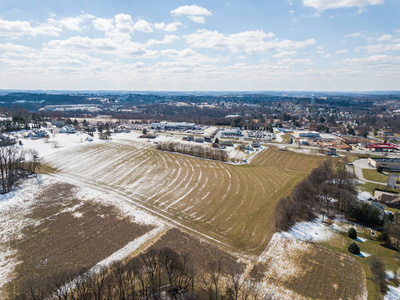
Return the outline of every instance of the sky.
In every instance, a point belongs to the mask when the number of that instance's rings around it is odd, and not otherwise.
[[[0,89],[49,90],[107,90],[152,91],[348,91],[400,90],[400,0],[247,0],[212,1],[148,0],[0,0]]]

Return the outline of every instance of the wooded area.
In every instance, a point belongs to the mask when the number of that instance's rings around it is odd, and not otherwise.
[[[79,275],[73,274],[62,274],[52,282],[32,284],[30,294],[20,296],[25,299],[41,300],[51,295],[56,299],[186,299],[258,299],[269,299],[267,294],[261,292],[260,278],[255,278],[243,280],[237,270],[226,262],[210,258],[207,270],[199,269],[189,257],[178,253],[169,248],[163,248],[159,250],[153,249],[134,258],[125,263],[118,262],[107,268],[103,268],[87,272],[83,272]]]
[[[215,149],[198,145],[187,144],[175,142],[164,142],[166,143],[161,143],[157,145],[158,150],[162,150],[166,151],[175,152],[186,154],[198,157],[209,159],[223,161],[227,161],[228,156],[227,152],[221,149]]]
[[[0,193],[3,194],[9,192],[11,188],[19,179],[24,178],[35,173],[40,163],[40,160],[37,152],[34,150],[25,151],[14,145],[15,146],[10,146],[0,147],[0,172],[1,188]]]

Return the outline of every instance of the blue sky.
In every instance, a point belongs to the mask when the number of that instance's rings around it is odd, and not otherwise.
[[[157,90],[259,91],[263,90],[336,91],[399,90],[400,74],[400,0],[315,0],[189,1],[83,0],[1,0],[0,5],[0,89],[11,89],[128,90],[132,91]]]

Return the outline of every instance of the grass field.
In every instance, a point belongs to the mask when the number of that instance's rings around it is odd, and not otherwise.
[[[67,175],[72,180],[84,180],[95,186],[110,188],[120,191],[135,201],[183,224],[228,244],[236,250],[258,255],[266,247],[274,225],[273,214],[275,206],[280,198],[289,194],[293,187],[321,161],[323,157],[303,155],[270,148],[259,153],[250,164],[237,166],[178,154],[158,151],[149,145],[128,140],[121,140],[103,144],[91,144],[83,147],[66,149],[46,157],[46,163],[58,170],[55,174]]]
[[[364,299],[366,293],[365,274],[360,264],[353,258],[335,251],[330,250],[320,246],[300,241],[291,241],[281,237],[279,235],[275,235],[267,252],[261,256],[257,267],[259,272],[263,272],[265,289],[270,289],[272,293],[278,292],[282,295],[286,295],[285,299]]]
[[[387,183],[388,179],[389,176],[378,172],[377,170],[373,169],[362,169],[363,174],[365,178],[365,179],[378,182]]]
[[[380,257],[383,259],[386,269],[396,273],[400,266],[397,258],[398,252],[380,245],[371,234],[371,230],[366,228],[357,227],[357,233],[358,237],[366,238],[366,241],[357,243],[361,251],[366,253],[369,255],[375,255]],[[368,299],[374,300],[375,299],[381,299],[382,296],[379,291],[379,286],[375,282],[371,280],[372,276],[368,266],[368,257],[363,258],[350,254],[347,250],[348,245],[354,241],[348,237],[346,232],[336,235],[328,242],[321,243],[322,245],[328,248],[350,255],[360,263],[366,275],[368,291]]]
[[[372,182],[367,182],[360,185],[359,184],[359,189],[362,191],[367,191],[371,193],[373,195],[376,189],[377,190],[389,192],[396,193],[400,193],[400,191],[399,189],[387,187],[386,185],[371,183]]]

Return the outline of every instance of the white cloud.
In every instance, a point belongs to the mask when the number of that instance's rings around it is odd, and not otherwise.
[[[14,44],[10,43],[3,43],[5,44],[0,44],[0,51],[20,52],[24,52],[28,53],[30,51],[32,51],[32,49],[28,47],[21,45]]]
[[[100,31],[104,31],[107,37],[110,37],[114,39],[123,40],[130,40],[130,34],[134,32],[134,23],[131,16],[126,14],[117,14],[113,19],[95,18],[93,21],[94,28]],[[138,28],[146,30],[143,25],[142,28],[143,23],[139,23]]]
[[[117,31],[121,33],[129,33],[133,32],[133,24],[134,24],[130,15],[124,14],[119,14],[115,16],[115,26]]]
[[[362,34],[357,32],[358,33],[348,34],[344,36],[346,37],[359,37],[363,38],[366,37]]]
[[[383,35],[377,39],[377,41],[382,42],[387,41],[391,41],[393,38],[393,36],[389,34],[385,34]]]
[[[158,30],[162,30],[168,32],[173,32],[178,30],[178,27],[183,25],[181,22],[177,21],[175,22],[174,22],[167,24],[163,23],[165,22],[158,23],[154,23],[153,26],[154,28]]]
[[[348,50],[344,49],[340,50],[335,51],[335,53],[339,54],[343,54],[348,53]]]
[[[61,26],[64,27],[69,30],[79,31],[83,28],[81,28],[81,24],[87,21],[87,20],[95,18],[95,17],[89,14],[85,14],[75,17],[69,17],[58,20],[59,21],[53,20]]]
[[[43,24],[35,27],[31,26],[30,22],[26,21],[8,21],[0,18],[0,36],[5,36],[14,38],[26,35],[36,36],[39,35],[45,35],[58,36],[61,31],[62,30],[58,27],[48,23]]]
[[[153,32],[153,30],[148,22],[144,20],[139,20],[138,22],[134,24],[133,29],[139,31],[148,33]]]
[[[220,55],[216,57],[211,57],[199,53],[190,48],[186,48],[182,50],[170,49],[160,51],[161,55],[175,61],[178,61],[189,64],[196,63],[196,64],[201,63],[210,63],[223,62],[228,61],[228,59]]]
[[[205,23],[205,17],[203,16],[188,16],[189,19],[196,23],[201,23],[199,24]]]
[[[288,51],[306,47],[316,43],[315,39],[310,39],[303,41],[279,40],[277,39],[265,41],[265,39],[274,37],[274,33],[265,33],[262,31],[249,31],[233,34],[223,34],[216,31],[198,30],[196,33],[184,36],[187,42],[194,48],[205,48],[223,50],[228,50],[234,53],[245,52],[250,54],[266,52],[270,50],[275,50],[279,51],[288,50]]]
[[[183,5],[185,6],[181,6],[176,9],[172,10],[170,13],[174,16],[185,16],[187,17],[194,22],[199,23],[205,23],[205,16],[211,16],[212,14],[210,11],[203,7],[195,5]]]
[[[397,69],[400,64],[400,56],[379,55],[375,55],[373,56],[366,57],[360,58],[351,58],[343,60],[340,64],[357,67],[364,67],[385,68],[389,68],[394,67]]]
[[[169,44],[174,42],[175,41],[181,39],[176,35],[166,35],[163,40],[159,40],[151,39],[146,43],[146,46],[150,47],[157,44]]]
[[[274,55],[275,58],[285,58],[294,57],[297,53],[297,51],[284,51],[280,52]]]
[[[113,20],[114,19],[112,19],[97,18],[93,20],[93,22],[94,28],[100,31],[106,31],[104,32],[111,31],[113,28],[114,30]]]
[[[299,64],[310,65],[311,63],[311,59],[295,59],[288,58],[280,60],[278,62],[279,65],[290,65]]]
[[[355,7],[362,8],[369,5],[376,5],[383,4],[385,0],[303,0],[303,4],[310,7],[314,8],[318,10],[323,11],[327,9],[333,9],[344,8]]]
[[[145,45],[127,40],[119,40],[111,38],[94,38],[75,36],[65,40],[53,40],[46,44],[47,48],[58,50],[66,50],[71,52],[80,54],[85,53],[92,53],[106,55],[118,56],[128,58],[155,58],[159,56],[159,52],[157,51],[146,49]]]
[[[364,47],[360,47],[356,49],[357,51],[361,49],[365,49],[370,53],[376,53],[390,51],[400,51],[400,43],[394,44],[385,44],[379,43],[381,44],[369,45]]]
[[[210,16],[213,14],[208,10],[200,6],[194,5],[184,5],[186,6],[181,6],[175,9],[170,12],[173,15],[181,16],[179,15],[188,16]]]

